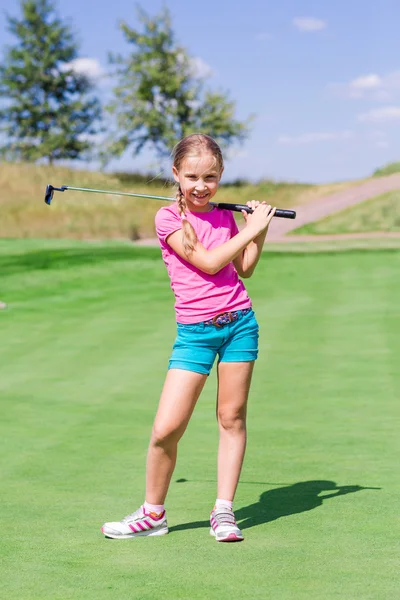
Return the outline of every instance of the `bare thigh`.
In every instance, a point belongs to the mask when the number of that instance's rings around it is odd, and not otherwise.
[[[170,369],[167,374],[154,423],[153,432],[153,437],[160,439],[164,439],[171,436],[179,438],[183,435],[192,414],[197,401],[207,379],[207,375],[179,369]]]
[[[237,363],[221,362],[218,366],[218,384],[217,407],[217,416],[220,423],[222,424],[237,420],[245,420],[247,411],[247,403],[254,365],[254,361],[249,362],[243,362]]]

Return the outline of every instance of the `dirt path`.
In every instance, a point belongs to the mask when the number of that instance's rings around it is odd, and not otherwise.
[[[400,189],[400,173],[384,177],[372,179],[358,186],[353,186],[341,191],[315,200],[299,207],[292,207],[297,213],[295,220],[274,218],[271,222],[267,238],[268,242],[303,242],[345,239],[388,236],[393,237],[400,237],[399,233],[384,232],[322,236],[301,235],[297,236],[286,236],[287,233],[304,225],[318,220],[371,198],[393,190]],[[146,246],[158,245],[157,239],[141,239],[134,244]]]
[[[297,214],[295,220],[283,219],[273,219],[269,228],[268,237],[268,241],[277,241],[287,234],[288,232],[307,224],[321,219],[332,214],[371,198],[396,189],[400,189],[400,174],[395,174],[386,177],[376,178],[357,186],[318,199],[300,207],[293,207]],[[303,238],[312,236],[301,236]]]

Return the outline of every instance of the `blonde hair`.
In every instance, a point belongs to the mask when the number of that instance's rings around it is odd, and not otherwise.
[[[212,155],[214,161],[214,165],[221,173],[223,169],[223,159],[221,149],[215,140],[210,136],[203,134],[192,134],[182,139],[174,148],[172,153],[173,165],[179,172],[179,170],[184,160],[189,156],[199,156],[203,154],[208,153]],[[186,200],[179,185],[176,194],[176,199],[179,213],[182,220],[182,241],[185,254],[189,256],[196,246],[197,240],[197,236],[195,230],[186,218],[186,213],[187,207]]]

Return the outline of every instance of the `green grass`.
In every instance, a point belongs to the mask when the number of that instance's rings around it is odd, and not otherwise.
[[[390,175],[400,172],[400,162],[394,162],[388,164],[383,167],[376,169],[373,174],[373,177],[387,176]]]
[[[397,299],[400,293],[399,254],[395,250],[318,253],[264,253],[254,277],[247,281],[261,329],[259,360],[256,367],[249,409],[249,445],[235,507],[246,538],[242,544],[218,544],[209,536],[207,519],[216,491],[215,373],[210,377],[182,443],[167,503],[171,533],[166,537],[120,541],[105,540],[100,532],[101,523],[127,515],[143,501],[147,443],[175,331],[172,295],[158,249],[133,248],[126,244],[4,240],[0,242],[1,299],[9,304],[0,314],[0,393],[2,412],[0,430],[2,501],[2,590],[6,600],[198,599],[351,600],[385,600],[398,597],[399,582],[398,461],[399,328]]]
[[[373,198],[334,214],[319,221],[313,222],[291,232],[294,235],[311,235],[376,232],[400,232],[400,191],[396,190]]]

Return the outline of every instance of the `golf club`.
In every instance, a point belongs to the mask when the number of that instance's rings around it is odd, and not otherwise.
[[[45,196],[44,200],[46,204],[50,205],[55,191],[63,192],[68,190],[85,192],[109,194],[114,195],[127,196],[150,199],[162,200],[171,202],[177,200],[174,198],[141,194],[94,189],[65,186],[65,185],[58,188],[48,184],[46,188]],[[250,214],[254,211],[246,205],[227,203],[210,203],[210,204],[219,208],[239,212],[243,210]],[[274,216],[284,218],[295,219],[296,215],[296,212],[292,210],[280,209],[276,209]]]

